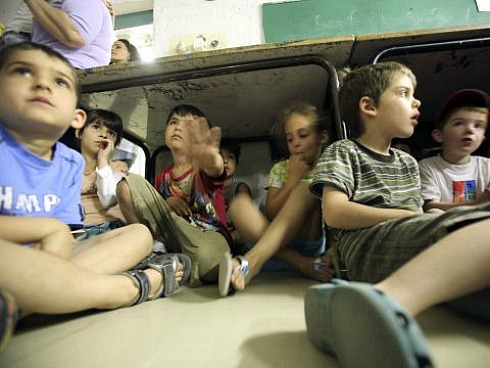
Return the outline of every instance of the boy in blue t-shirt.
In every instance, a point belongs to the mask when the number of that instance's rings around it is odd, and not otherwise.
[[[70,126],[77,128],[82,127],[86,117],[83,111],[76,108],[79,95],[79,83],[75,70],[64,57],[46,46],[26,42],[5,47],[0,52],[0,181],[0,287],[13,295],[23,312],[50,313],[69,313],[93,308],[108,309],[131,305],[172,293],[186,277],[182,263],[187,260],[179,255],[166,255],[150,259],[144,270],[124,272],[151,254],[153,240],[148,230],[141,224],[115,230],[83,242],[75,242],[68,225],[82,226],[82,213],[80,209],[80,194],[81,176],[84,165],[82,156],[57,141]]]

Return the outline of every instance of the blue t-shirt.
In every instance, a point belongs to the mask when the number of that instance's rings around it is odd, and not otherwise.
[[[12,137],[0,121],[0,215],[38,217],[48,217],[55,218],[69,225],[83,226],[83,213],[80,196],[83,170],[85,165],[83,157],[77,152],[58,142],[54,145],[54,158],[50,161],[43,159],[27,150]]]

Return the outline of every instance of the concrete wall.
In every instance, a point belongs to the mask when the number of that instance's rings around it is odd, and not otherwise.
[[[261,17],[261,5],[264,3],[279,2],[284,0],[217,0],[213,1],[199,0],[154,0],[154,42],[155,54],[159,56],[172,55],[178,53],[176,48],[179,42],[182,42],[180,52],[184,53],[193,51],[194,42],[199,35],[203,35],[206,40],[203,49],[213,49],[211,42],[217,40],[218,44],[216,48],[229,47],[236,47],[259,44],[263,43],[263,37]],[[200,46],[198,41],[196,46]]]

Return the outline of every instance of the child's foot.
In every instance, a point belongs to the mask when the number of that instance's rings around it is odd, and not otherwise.
[[[298,262],[298,270],[301,274],[305,276],[325,283],[330,281],[335,275],[335,273],[332,267],[333,263],[331,254],[326,253],[320,257],[310,258],[312,257],[302,257],[302,260]]]
[[[305,314],[308,336],[316,347],[337,357],[340,367],[362,367],[366,368],[391,367],[415,368],[422,367],[428,368],[433,366],[427,343],[424,336],[417,323],[401,306],[389,297],[369,284],[357,283],[349,283],[342,280],[335,279],[329,284],[317,285],[309,288],[305,294]]]
[[[150,281],[151,287],[148,297],[149,301],[150,300],[157,298],[160,291],[163,285],[164,288],[165,282],[165,275],[154,269],[150,268],[143,271],[147,274]],[[184,274],[184,267],[182,263],[178,263],[178,268],[176,272],[174,277],[175,283],[180,284],[183,278]]]
[[[219,268],[219,283],[218,288],[221,296],[227,296],[232,291],[243,291],[254,275],[252,275],[248,264],[248,260],[243,256],[239,256],[232,258],[230,253],[226,252],[222,257]]]
[[[164,254],[153,258],[148,262],[147,267],[144,271],[140,270],[131,270],[122,273],[131,279],[138,290],[138,295],[131,301],[122,306],[125,307],[141,303],[147,300],[153,300],[162,296],[166,297],[171,295],[178,291],[180,285],[186,281],[190,274],[191,262],[189,257],[183,254]]]

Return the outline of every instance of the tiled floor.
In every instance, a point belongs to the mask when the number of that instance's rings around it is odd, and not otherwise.
[[[303,292],[313,281],[285,274],[263,274],[253,282],[245,292],[225,298],[218,298],[216,285],[193,289],[185,288],[173,297],[145,303],[139,306],[107,312],[81,314],[76,316],[32,317],[22,323],[6,351],[0,355],[0,367],[5,368],[82,368],[127,368],[232,367],[252,368],[271,367],[337,367],[335,360],[315,349],[309,342],[306,335],[303,311]],[[490,325],[481,325],[463,318],[444,308],[440,307],[428,311],[419,318],[422,328],[427,335],[437,367],[490,367]]]

